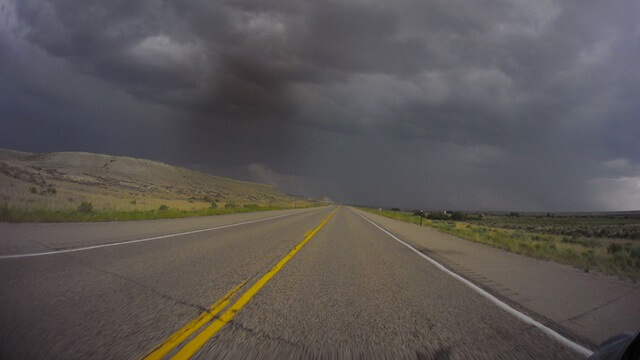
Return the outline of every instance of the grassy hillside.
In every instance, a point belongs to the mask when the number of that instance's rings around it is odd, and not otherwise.
[[[220,177],[149,160],[78,152],[64,152],[37,154],[0,149],[0,220],[33,221],[47,213],[56,212],[69,213],[73,212],[96,213],[144,213],[164,211],[164,217],[174,217],[168,215],[172,211],[176,214],[229,212],[234,209],[254,209],[310,206],[318,203],[314,200],[283,194],[272,186]],[[91,212],[82,207],[82,203],[91,204]]]

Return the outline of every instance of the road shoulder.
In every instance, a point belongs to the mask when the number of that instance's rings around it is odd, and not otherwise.
[[[579,341],[595,346],[611,336],[624,331],[637,331],[640,323],[640,284],[595,273],[587,273],[568,266],[526,257],[462,239],[426,228],[350,208],[354,211],[366,217],[455,272],[545,323],[550,323],[558,330]]]

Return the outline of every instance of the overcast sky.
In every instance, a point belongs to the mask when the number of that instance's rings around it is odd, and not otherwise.
[[[270,1],[258,0],[202,1],[0,0],[0,147],[37,152],[84,151],[148,158],[217,174],[270,183],[287,192],[327,197],[346,203],[432,209],[562,211],[640,209],[640,2],[636,0],[556,0]]]

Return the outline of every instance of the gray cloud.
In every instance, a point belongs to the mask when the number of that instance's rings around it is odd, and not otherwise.
[[[276,183],[285,188],[354,203],[440,208],[546,210],[640,209],[640,101],[640,4],[631,0],[609,3],[594,1],[520,1],[492,0],[481,4],[462,1],[250,1],[20,1],[2,0],[1,50],[3,83],[0,87],[3,134],[0,145],[40,151],[58,149],[99,151],[149,157],[222,174]]]

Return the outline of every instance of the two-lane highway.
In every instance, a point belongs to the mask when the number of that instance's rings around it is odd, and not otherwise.
[[[40,240],[31,233],[23,240],[45,245],[31,253],[52,252],[42,256],[0,258],[0,358],[86,358],[137,359],[149,356],[212,358],[459,358],[516,359],[521,358],[576,359],[585,357],[534,327],[513,316],[407,248],[347,207],[333,207],[275,213],[258,213],[179,221],[127,223],[127,234],[118,234],[121,224],[84,224],[79,238],[61,252],[46,244],[65,243],[60,234],[72,234],[74,225],[39,228]],[[14,254],[18,254],[16,239],[5,239],[5,234],[26,234],[29,228],[17,229],[5,223],[2,242],[11,243]],[[102,232],[91,237],[91,225]]]

